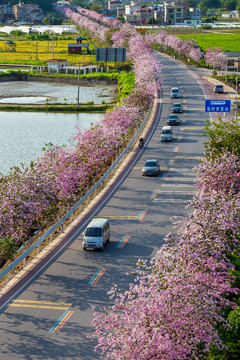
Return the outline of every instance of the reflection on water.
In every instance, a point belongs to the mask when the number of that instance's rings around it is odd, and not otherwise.
[[[22,162],[28,165],[32,160],[36,160],[42,153],[42,148],[48,143],[61,146],[65,144],[67,145],[71,143],[72,135],[77,133],[76,126],[78,126],[83,130],[87,129],[91,123],[95,123],[99,119],[100,115],[98,114],[85,114],[81,113],[77,114],[57,113],[4,112],[0,112],[0,172],[3,174],[8,174],[10,167],[19,165]]]
[[[31,103],[46,104],[46,102],[51,103],[57,103],[76,104],[78,95],[78,86],[74,85],[54,83],[35,82],[19,81],[14,82],[4,82],[0,83],[0,103],[11,103],[24,104]],[[102,85],[100,86],[79,86],[79,102],[84,103],[92,101],[96,104],[100,104],[104,100],[107,104],[113,100],[113,91],[116,87],[116,85]],[[14,101],[10,99],[14,97]]]
[[[42,103],[42,102],[46,103],[46,97],[32,97],[28,96],[30,97],[13,97],[0,99],[0,103],[17,104],[35,104]]]

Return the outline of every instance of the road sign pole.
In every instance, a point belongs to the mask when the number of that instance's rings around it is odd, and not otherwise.
[[[236,82],[236,95],[235,110],[235,120],[237,120],[238,106],[238,64],[240,61],[240,60],[235,60],[236,64],[237,62],[237,67]]]

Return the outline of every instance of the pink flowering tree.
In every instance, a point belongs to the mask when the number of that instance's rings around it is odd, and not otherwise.
[[[121,30],[119,31],[117,31],[112,34],[113,47],[117,47],[115,48],[121,47],[125,47],[126,41],[127,41],[125,32]]]
[[[199,49],[201,48],[196,47],[196,48],[191,49],[189,53],[189,57],[193,59],[194,61],[198,62],[202,59],[203,55],[203,52]]]
[[[43,227],[46,223],[54,214],[59,202],[57,194],[57,184],[47,173],[43,173],[39,168],[31,167],[23,172],[20,168],[16,168],[7,176],[0,176],[0,244],[2,245],[6,239],[8,243],[8,247],[14,247],[25,242],[31,234],[31,231],[37,227]],[[5,256],[2,252],[5,246],[1,246],[0,253],[0,257]]]
[[[204,56],[206,64],[210,65],[214,69],[219,70],[219,72],[226,69],[227,61],[226,55],[223,53],[221,48],[215,48],[215,50],[212,50],[208,48]]]
[[[85,16],[93,20],[97,21],[101,23],[105,26],[107,25],[108,27],[121,28],[122,25],[120,20],[113,18],[107,17],[94,11],[89,10],[84,8],[79,7],[81,6],[76,6],[76,12],[77,10],[80,14]]]
[[[224,345],[219,337],[216,325],[228,326],[222,310],[227,307],[236,308],[236,304],[230,301],[226,294],[238,294],[238,289],[233,287],[233,279],[229,272],[233,267],[225,253],[239,249],[239,191],[233,191],[231,184],[235,183],[239,185],[238,177],[234,168],[238,161],[235,155],[228,154],[217,160],[210,161],[205,159],[196,170],[199,174],[197,185],[200,196],[196,196],[193,200],[192,205],[195,209],[194,214],[188,219],[180,222],[177,240],[170,233],[165,239],[167,244],[162,247],[149,265],[143,260],[138,261],[134,282],[129,284],[129,290],[122,293],[115,285],[109,293],[110,297],[114,299],[114,305],[108,309],[104,308],[104,313],[95,313],[93,323],[97,332],[91,338],[97,338],[98,344],[95,351],[100,351],[103,359],[132,359],[141,360],[159,359],[163,360],[188,359],[201,359],[205,357],[210,345],[215,345],[220,349],[224,349]],[[225,175],[229,165],[229,174],[233,174],[226,183]]]
[[[59,12],[66,17],[70,18],[73,21],[79,26],[84,28],[88,30],[101,40],[104,41],[105,39],[105,35],[108,30],[108,28],[102,25],[95,21],[92,21],[87,17],[78,13],[71,8],[73,7],[64,7],[58,6],[55,4],[54,6],[55,10]]]
[[[145,37],[147,42],[148,41],[155,49],[155,45],[158,45],[160,51],[176,54],[183,57],[184,58],[190,58],[196,61],[200,61],[203,55],[196,42],[192,40],[184,40],[172,35],[168,35],[167,32],[163,31],[159,31],[159,32],[152,34],[147,34]]]

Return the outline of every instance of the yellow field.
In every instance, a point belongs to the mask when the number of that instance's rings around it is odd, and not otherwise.
[[[95,59],[95,55],[91,55],[83,54],[82,55],[68,54],[68,43],[72,42],[74,41],[68,40],[41,41],[14,40],[15,45],[16,43],[15,51],[10,50],[6,44],[6,39],[0,41],[0,63],[9,63],[26,60],[36,60],[45,61],[52,58],[52,54],[54,51],[54,59],[65,59],[72,63],[82,62],[87,63],[91,62]]]

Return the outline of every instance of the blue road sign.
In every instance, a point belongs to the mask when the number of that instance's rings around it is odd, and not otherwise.
[[[208,112],[231,112],[231,100],[206,100],[205,103],[205,111]]]

